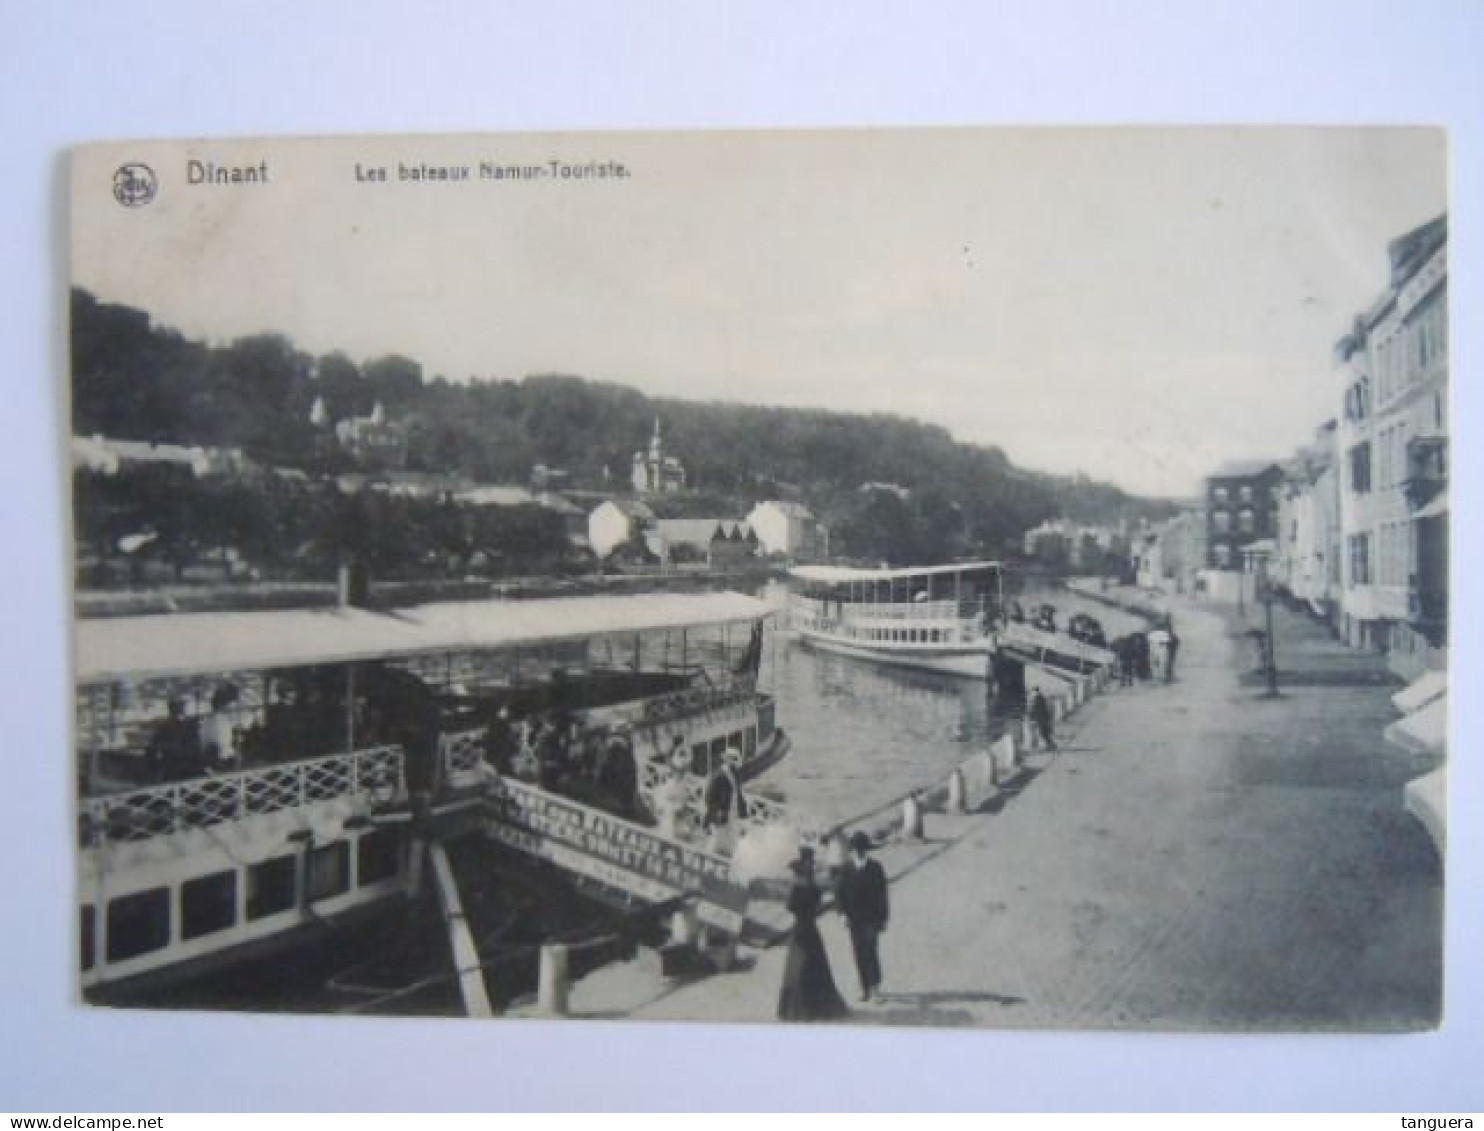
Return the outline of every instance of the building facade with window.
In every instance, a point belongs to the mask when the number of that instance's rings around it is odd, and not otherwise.
[[[1273,581],[1295,599],[1306,603],[1312,612],[1333,622],[1339,591],[1342,558],[1336,456],[1338,421],[1330,420],[1316,431],[1314,442],[1299,449],[1285,465],[1285,479],[1280,493],[1275,556],[1271,574]]]
[[[1447,482],[1448,408],[1447,219],[1442,216],[1394,240],[1388,249],[1390,276],[1386,290],[1335,349],[1345,391],[1338,442],[1341,454],[1340,515],[1345,545],[1340,628],[1349,644],[1387,652],[1398,675],[1411,675],[1446,664],[1448,521]]]
[[[1243,460],[1225,463],[1207,478],[1205,491],[1207,568],[1224,571],[1242,570],[1242,550],[1254,542],[1274,538],[1283,470],[1275,460]]]

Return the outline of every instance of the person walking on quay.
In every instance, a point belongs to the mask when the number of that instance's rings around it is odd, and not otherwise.
[[[848,1007],[835,986],[824,944],[817,925],[821,896],[814,877],[815,862],[812,849],[801,846],[798,856],[790,866],[794,874],[794,881],[786,904],[795,921],[786,958],[777,1011],[778,1019],[786,1021],[823,1021],[840,1019],[848,1015]]]
[[[1180,643],[1179,638],[1171,624],[1167,629],[1168,633],[1167,653],[1165,673],[1165,679],[1167,683],[1173,682],[1175,672],[1176,660]]]
[[[1114,643],[1114,651],[1117,658],[1120,682],[1120,686],[1125,688],[1133,686],[1135,663],[1134,645],[1132,636],[1126,635],[1117,639]]]
[[[1053,752],[1058,750],[1053,731],[1054,719],[1050,703],[1038,687],[1034,692],[1029,711],[1030,717],[1047,748]]]
[[[850,837],[851,855],[840,878],[837,893],[838,905],[847,922],[861,988],[861,1001],[869,1002],[878,993],[882,978],[879,950],[879,937],[886,929],[889,917],[887,882],[882,865],[869,856],[871,841],[865,833],[858,831]]]

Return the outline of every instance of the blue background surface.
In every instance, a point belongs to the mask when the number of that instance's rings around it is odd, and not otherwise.
[[[491,3],[225,4],[144,0],[127,4],[7,4],[0,46],[0,228],[3,232],[5,444],[0,593],[4,602],[4,818],[0,823],[4,924],[0,939],[0,1108],[46,1112],[276,1109],[973,1108],[1008,1110],[1386,1110],[1422,1113],[1484,1107],[1481,1077],[1480,783],[1478,705],[1456,693],[1447,1016],[1443,1033],[1408,1037],[1186,1036],[594,1024],[502,1024],[115,1013],[71,1007],[73,848],[66,752],[69,716],[63,396],[67,147],[86,140],[155,136],[1028,123],[1383,123],[1448,125],[1453,140],[1453,352],[1455,432],[1476,436],[1480,422],[1480,227],[1484,6],[1463,2],[1087,2],[878,4]],[[1478,449],[1454,442],[1455,687],[1479,686]]]

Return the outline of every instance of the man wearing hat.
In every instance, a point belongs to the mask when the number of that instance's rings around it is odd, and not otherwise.
[[[839,881],[837,900],[841,913],[846,917],[862,991],[861,1001],[870,1001],[878,991],[882,978],[878,949],[880,934],[886,929],[889,913],[886,877],[880,863],[870,857],[871,841],[865,833],[857,831],[850,838],[851,853]]]
[[[712,849],[727,855],[734,846],[739,832],[735,824],[748,816],[749,811],[738,773],[742,760],[741,751],[731,746],[725,752],[720,765],[708,781],[704,795],[705,827],[712,837]]]

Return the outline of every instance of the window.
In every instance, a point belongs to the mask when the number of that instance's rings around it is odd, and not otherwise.
[[[1370,583],[1370,534],[1349,535],[1350,580],[1352,585],[1366,585]]]
[[[1254,532],[1255,528],[1255,514],[1251,508],[1245,508],[1239,513],[1238,520],[1239,530],[1243,533],[1249,534]]]
[[[1229,568],[1231,560],[1231,550],[1229,545],[1225,543],[1217,543],[1214,548],[1214,559],[1217,567],[1223,569]]]
[[[1371,489],[1371,443],[1367,441],[1352,447],[1348,453],[1350,476],[1350,490],[1355,493],[1368,493]]]
[[[1253,499],[1253,490],[1252,485],[1248,484],[1242,486],[1239,491],[1240,501],[1245,504],[1250,504]]]
[[[399,871],[400,855],[397,835],[389,830],[377,830],[362,835],[357,845],[357,871],[358,883],[364,886],[394,878]]]
[[[95,963],[95,943],[94,934],[96,927],[96,909],[92,904],[82,905],[79,921],[81,956],[81,969],[85,971],[92,969]]]
[[[247,919],[256,920],[292,908],[296,898],[296,856],[288,855],[271,859],[250,867],[247,873]]]
[[[1215,511],[1212,516],[1214,529],[1217,533],[1224,534],[1229,533],[1231,529],[1231,517],[1229,512],[1222,510]]]
[[[225,929],[233,925],[236,919],[237,874],[235,870],[217,873],[185,882],[181,887],[181,935],[183,939],[191,939]]]
[[[744,755],[750,758],[757,751],[757,744],[758,734],[756,726],[751,726],[746,729],[744,737]]]
[[[349,888],[349,847],[347,841],[338,841],[309,851],[306,861],[306,878],[307,900],[314,901],[328,898],[344,893]]]
[[[113,899],[108,905],[107,920],[107,957],[110,962],[117,962],[163,948],[170,943],[170,889],[165,886]]]
[[[1213,489],[1213,499],[1218,503],[1226,503],[1229,498],[1229,493],[1227,487],[1220,486]]]

